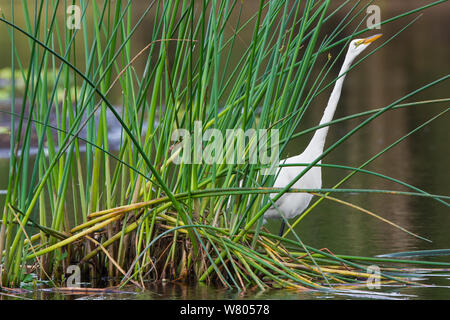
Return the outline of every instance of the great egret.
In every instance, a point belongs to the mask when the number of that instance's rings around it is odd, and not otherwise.
[[[355,58],[367,48],[370,44],[382,35],[378,34],[371,37],[363,39],[356,39],[351,42],[343,64],[339,74],[339,78],[336,82],[321,120],[319,124],[324,124],[330,122],[333,118],[337,105],[339,101],[345,76]],[[300,215],[308,206],[313,195],[307,193],[286,193],[275,202],[275,207],[273,206],[266,211],[264,215],[264,220],[272,218],[281,218],[281,214],[287,219]],[[317,130],[312,139],[304,151],[300,154],[280,161],[280,164],[310,163],[317,159],[323,152],[326,137],[328,130],[327,126]],[[322,185],[321,167],[313,167],[301,177],[292,187],[298,189],[320,189]],[[279,169],[273,188],[284,188],[304,170],[305,166],[290,166]],[[285,223],[283,218],[280,236],[283,231]],[[276,194],[271,194],[272,199]]]

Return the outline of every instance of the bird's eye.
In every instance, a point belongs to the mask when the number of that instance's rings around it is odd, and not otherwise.
[[[355,48],[362,44],[363,40],[361,40],[356,42],[355,43]]]

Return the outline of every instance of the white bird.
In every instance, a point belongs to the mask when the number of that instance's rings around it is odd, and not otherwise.
[[[320,125],[330,122],[332,120],[341,95],[342,88],[345,77],[355,58],[365,50],[370,44],[382,35],[378,34],[371,37],[363,39],[356,39],[351,42],[343,64],[339,74],[339,78],[336,82],[321,120]],[[286,220],[295,217],[301,214],[308,206],[313,195],[308,193],[286,193],[275,202],[275,207],[273,206],[266,211],[264,215],[264,223],[267,219],[276,218],[281,218],[281,213]],[[328,126],[316,130],[312,139],[304,151],[300,154],[280,161],[280,164],[310,163],[317,159],[323,152],[325,141],[328,131]],[[322,180],[321,167],[312,167],[297,181],[293,184],[292,188],[299,189],[320,189],[322,185]],[[280,168],[277,173],[277,177],[273,186],[275,188],[284,188],[302,172],[306,168],[303,166],[290,166]],[[284,227],[284,220],[283,218],[280,234],[282,234]],[[277,195],[272,193],[269,197],[273,198]]]

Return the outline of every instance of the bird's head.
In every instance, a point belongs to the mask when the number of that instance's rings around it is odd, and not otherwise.
[[[382,36],[382,34],[379,34],[363,39],[356,39],[352,40],[350,44],[349,49],[348,55],[352,57],[353,58],[357,56],[362,52],[373,42]]]

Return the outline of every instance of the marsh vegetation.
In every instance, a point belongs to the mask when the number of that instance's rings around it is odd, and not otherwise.
[[[360,213],[412,238],[427,241],[425,237],[346,196],[413,198],[447,208],[449,196],[433,193],[370,168],[370,164],[384,158],[390,150],[447,113],[449,108],[437,108],[435,113],[383,146],[359,165],[319,163],[322,158],[345,147],[349,138],[361,132],[387,114],[420,106],[443,106],[450,99],[439,96],[426,96],[428,90],[448,81],[449,75],[439,76],[384,105],[340,115],[328,125],[355,124],[327,145],[323,154],[309,167],[320,166],[340,177],[332,186],[315,190],[273,189],[274,176],[257,174],[263,168],[256,162],[174,164],[172,132],[179,129],[194,132],[196,122],[204,123],[203,130],[215,129],[224,134],[227,130],[276,129],[280,138],[279,153],[287,155],[289,144],[306,141],[317,128],[308,121],[322,113],[323,99],[337,79],[336,71],[351,40],[371,32],[366,26],[368,1],[350,1],[331,7],[330,1],[260,1],[247,4],[240,1],[155,1],[137,4],[127,1],[78,1],[81,17],[79,28],[70,28],[67,23],[73,13],[67,9],[71,1],[44,0],[12,2],[0,21],[10,40],[9,83],[4,93],[11,109],[0,109],[11,120],[3,135],[9,147],[8,180],[1,219],[0,256],[2,286],[18,287],[30,273],[55,284],[67,276],[67,267],[80,266],[83,280],[96,280],[98,285],[131,283],[141,288],[150,280],[204,282],[242,290],[275,288],[316,289],[343,288],[362,283],[373,276],[368,266],[378,265],[382,283],[411,283],[410,273],[402,275],[398,266],[448,268],[449,263],[401,259],[397,257],[344,256],[329,250],[308,245],[297,228],[323,202]],[[263,225],[263,214],[270,206],[269,193],[308,192],[315,196],[311,206],[297,219],[290,221],[283,237]],[[438,1],[385,19],[382,25],[401,22],[402,26],[355,62],[355,68],[383,49],[387,51],[396,38],[417,22],[417,13],[442,4]],[[383,188],[353,187],[350,178],[361,175],[379,178],[389,187]],[[137,47],[134,41],[137,35],[144,37]],[[116,130],[114,139],[111,135],[112,119]],[[192,145],[192,154],[200,146]],[[249,156],[248,144],[243,153]]]

